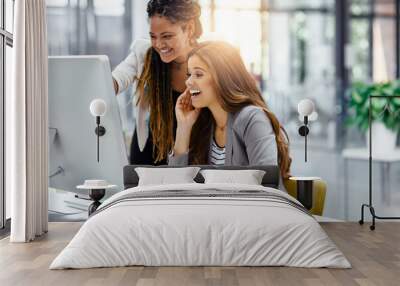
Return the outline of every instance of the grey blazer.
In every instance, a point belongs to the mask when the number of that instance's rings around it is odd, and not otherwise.
[[[252,165],[278,165],[278,154],[275,136],[270,120],[262,109],[258,107],[251,105],[245,107],[236,113],[232,114],[228,113],[227,129],[225,149],[226,154],[225,165],[243,166]],[[176,156],[170,154],[168,163],[169,165],[180,166],[188,165],[188,154],[184,154]],[[211,146],[210,151],[209,158],[211,153]]]

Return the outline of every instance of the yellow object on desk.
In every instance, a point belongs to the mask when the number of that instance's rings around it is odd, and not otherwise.
[[[310,211],[313,215],[317,215],[322,216],[323,214],[324,205],[326,194],[326,182],[320,179],[321,180],[315,180],[313,183],[313,205]],[[297,198],[297,182],[294,180],[284,179],[286,180],[283,180],[284,185],[288,193],[295,198]]]

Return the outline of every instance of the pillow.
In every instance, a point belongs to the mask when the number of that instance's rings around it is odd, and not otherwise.
[[[138,186],[157,185],[174,184],[195,183],[194,179],[201,168],[197,167],[189,167],[167,168],[154,168],[138,167],[134,169],[138,175],[139,179]]]
[[[241,184],[260,185],[262,184],[262,180],[266,172],[262,170],[219,170],[208,169],[200,171],[200,172],[204,178],[206,183],[234,183]]]

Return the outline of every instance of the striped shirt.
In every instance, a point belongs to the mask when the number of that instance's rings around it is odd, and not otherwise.
[[[216,138],[213,138],[212,143],[211,150],[210,163],[213,165],[224,165],[225,163],[225,147],[219,147],[216,142],[215,139]]]

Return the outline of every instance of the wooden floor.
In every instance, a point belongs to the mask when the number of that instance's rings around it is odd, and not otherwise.
[[[311,269],[280,267],[132,267],[77,270],[48,270],[49,264],[79,229],[81,223],[50,223],[49,233],[42,238],[28,244],[10,244],[7,238],[0,241],[0,286],[35,285],[69,286],[82,285],[138,285],[142,286],[159,285],[175,286],[182,285],[254,285],[258,286],[265,285],[380,285],[400,285],[400,222],[379,222],[375,231],[370,231],[367,225],[361,226],[355,223],[320,223],[332,239],[344,253],[352,264],[353,268],[348,270],[332,269]]]

